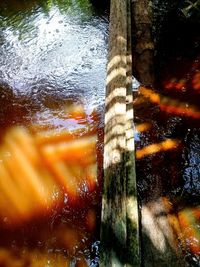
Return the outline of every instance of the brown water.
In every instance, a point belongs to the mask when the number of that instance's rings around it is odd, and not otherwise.
[[[97,266],[99,258],[99,219],[101,187],[102,149],[102,108],[104,101],[104,87],[107,46],[107,38],[108,24],[105,6],[101,5],[96,6],[87,1],[10,1],[0,1],[0,152],[1,190],[0,219],[0,267],[21,266]]]
[[[181,250],[182,257],[185,261],[185,266],[200,266],[200,200],[199,196],[200,188],[200,96],[200,47],[199,24],[179,18],[176,11],[168,14],[168,19],[162,17],[164,22],[159,25],[161,34],[157,36],[158,46],[156,61],[156,73],[157,83],[154,89],[150,88],[141,87],[136,95],[134,103],[136,128],[136,167],[138,183],[138,190],[140,201],[142,208],[142,214],[145,220],[145,211],[148,211],[151,215],[150,219],[154,218],[155,225],[150,229],[149,238],[157,252],[157,256],[161,255],[161,259],[166,256],[165,251],[167,243],[175,252],[177,248]],[[146,256],[146,242],[143,238],[142,243],[143,258]],[[158,233],[157,237],[150,234],[153,228],[157,229]],[[168,221],[170,228],[166,228],[166,221]],[[159,240],[158,234],[162,234],[162,240]],[[174,239],[176,244],[172,246],[173,240]],[[153,262],[154,258],[148,259]]]
[[[104,100],[104,89],[108,27],[107,14],[88,1],[22,1],[0,1],[0,164],[8,166],[9,175],[17,179],[20,190],[15,193],[15,198],[26,204],[22,211],[11,196],[6,198],[6,204],[0,206],[0,267],[19,266],[98,266],[99,256],[99,218],[101,187],[102,141],[102,108]],[[200,59],[198,25],[180,22],[172,13],[171,21],[165,20],[169,5],[162,1],[163,8],[160,16],[162,23],[158,27],[162,35],[158,35],[157,84],[155,88],[140,88],[134,103],[136,128],[136,147],[138,190],[141,205],[149,210],[158,219],[165,215],[171,226],[176,240],[176,246],[180,248],[187,266],[200,266],[200,212],[199,193],[200,185],[199,166],[200,134],[199,130],[200,118],[199,100],[200,96]],[[43,181],[42,188],[49,188],[50,194],[46,196],[42,190],[37,196],[35,187],[30,185],[30,172],[25,180],[20,167],[36,157],[33,170]],[[60,164],[55,166],[56,158],[51,150],[62,157],[62,150],[66,153]],[[72,141],[81,139],[81,154]],[[91,154],[88,137],[96,140]],[[70,172],[74,173],[72,183],[65,183]],[[27,157],[21,157],[16,166],[16,151]],[[67,154],[66,144],[72,146],[72,155]],[[5,187],[1,184],[1,196],[6,194]],[[157,246],[157,253],[163,253],[162,247]],[[65,169],[69,167],[73,167],[67,174]],[[167,233],[164,240],[170,243]],[[141,243],[144,252],[145,241]],[[155,1],[159,8],[160,1]],[[34,149],[27,152],[27,147]],[[97,162],[99,167],[97,172],[96,167]],[[1,197],[2,204],[5,199]]]

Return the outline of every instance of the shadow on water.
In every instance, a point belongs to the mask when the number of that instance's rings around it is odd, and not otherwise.
[[[166,246],[174,251],[173,242],[178,249],[178,253],[181,253],[184,260],[183,266],[199,266],[200,257],[199,210],[199,190],[200,182],[199,169],[200,133],[199,129],[200,123],[200,111],[199,106],[200,94],[200,78],[199,73],[200,69],[199,22],[188,20],[178,15],[177,7],[167,11],[165,16],[161,23],[157,26],[160,30],[157,40],[157,53],[155,58],[156,76],[156,84],[154,89],[140,87],[134,102],[136,130],[136,168],[138,184],[138,192],[142,209],[142,226],[144,233],[142,239],[142,246],[144,266],[154,266],[153,262],[158,260],[155,255],[161,255],[161,259],[166,258],[162,266],[169,266],[166,262],[170,262],[170,266],[179,266],[181,263],[172,258],[168,259],[164,252]],[[154,243],[150,245],[152,253],[148,251],[148,241]],[[159,253],[154,251],[155,247],[159,248]]]
[[[125,168],[123,162],[111,166],[105,170],[105,175],[111,177],[109,173],[113,173],[112,167],[115,171],[115,177],[121,177],[121,179],[111,179],[107,181],[103,196],[106,200],[107,205],[112,207],[110,217],[108,213],[109,220],[106,222],[102,222],[101,229],[103,234],[101,237],[101,241],[103,245],[103,251],[101,261],[105,262],[105,266],[110,266],[114,263],[118,264],[118,266],[138,266],[139,259],[138,256],[138,244],[135,239],[138,234],[137,222],[136,222],[127,217],[127,222],[124,221],[123,212],[120,208],[122,202],[125,194],[124,189],[124,174],[122,170]],[[160,192],[156,195],[156,187],[158,190],[158,185],[154,183],[153,189],[148,189],[150,194],[155,191],[155,194],[150,201],[150,196],[145,204],[142,198],[141,215],[140,213],[141,221],[141,232],[142,236],[141,243],[141,259],[142,261],[140,266],[170,266],[174,267],[179,266],[187,266],[183,264],[183,260],[180,256],[180,251],[177,243],[178,235],[173,231],[175,230],[169,222],[169,217],[174,216],[170,208],[166,205],[170,205],[167,198],[159,198]],[[129,246],[132,246],[130,250],[136,252],[130,254],[127,250],[127,243],[124,243],[126,222],[128,223],[134,239],[129,241]],[[133,191],[127,194],[126,195],[127,199],[131,198],[132,199],[136,198],[136,194]],[[117,213],[122,215],[120,220],[118,217],[113,216],[116,207],[118,207]],[[123,157],[127,157],[129,155],[124,154]]]

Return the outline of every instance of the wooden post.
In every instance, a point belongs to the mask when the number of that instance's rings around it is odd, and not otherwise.
[[[134,73],[136,77],[143,85],[148,86],[153,86],[155,78],[154,71],[154,45],[152,33],[153,19],[152,0],[132,0],[132,22],[133,20],[132,34],[134,51],[133,54],[134,59],[133,63],[134,69]]]
[[[135,155],[134,132],[134,115],[133,104],[132,81],[132,40],[131,17],[131,1],[127,1],[127,83],[126,116],[127,116],[126,121],[126,175],[126,193],[127,225],[127,249],[126,247],[127,257],[128,261],[127,266],[140,266],[141,261],[140,258],[140,251],[139,228],[139,219],[138,210],[137,191],[136,179],[135,164]]]
[[[115,266],[139,266],[139,245],[138,222],[138,208],[137,203],[135,174],[134,155],[133,122],[132,94],[131,89],[131,68],[130,21],[130,4],[129,0],[111,0],[109,50],[107,72],[106,101],[105,106],[104,161],[104,181],[102,201],[101,241],[101,251],[100,266],[106,266],[110,267]]]

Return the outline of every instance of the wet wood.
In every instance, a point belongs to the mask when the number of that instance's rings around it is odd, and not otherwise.
[[[139,266],[140,259],[139,254],[138,213],[137,197],[136,190],[136,181],[134,159],[133,119],[132,95],[131,88],[131,70],[130,21],[130,2],[126,0],[111,0],[110,23],[109,54],[108,59],[105,116],[104,158],[104,179],[102,203],[101,242],[102,247],[101,251],[100,266]]]
[[[152,1],[148,0],[132,0],[132,25],[133,51],[134,60],[133,61],[134,74],[139,81],[144,85],[148,86],[152,86],[155,80],[154,73],[154,44],[152,35],[153,25],[153,20]]]

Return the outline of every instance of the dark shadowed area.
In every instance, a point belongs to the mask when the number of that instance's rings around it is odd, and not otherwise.
[[[141,213],[142,235],[142,259],[144,266],[200,266],[200,224],[199,207],[200,171],[199,167],[200,145],[200,109],[199,105],[200,97],[200,42],[198,10],[194,8],[186,17],[182,10],[187,6],[187,1],[154,1],[154,22],[153,35],[155,43],[155,83],[153,87],[147,87],[141,86],[135,97],[134,104],[136,128],[136,168],[139,196],[142,209]],[[176,259],[181,252],[181,261]]]

